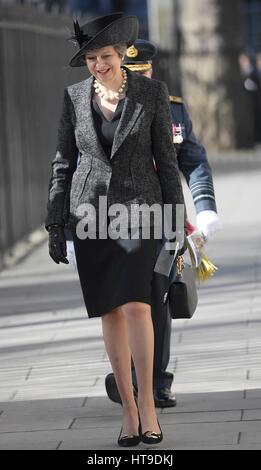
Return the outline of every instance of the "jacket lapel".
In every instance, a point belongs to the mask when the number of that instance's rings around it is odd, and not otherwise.
[[[139,89],[138,91],[140,81],[134,79],[137,78],[127,70],[128,76],[128,87],[121,117],[117,128],[115,133],[114,138],[111,154],[111,159],[113,157],[133,127],[143,108],[143,104],[137,101],[137,97],[139,93]]]
[[[138,98],[140,85],[140,81],[136,80],[135,73],[130,73],[127,69],[128,77],[128,87],[124,104],[120,120],[114,136],[113,144],[111,154],[112,159],[133,127],[143,108],[143,103],[138,102]],[[91,152],[110,165],[107,157],[98,138],[95,128],[91,106],[92,95],[93,77],[91,77],[83,82],[83,86],[80,99],[83,104],[81,111],[81,122],[82,130],[88,137],[88,148],[91,148]]]
[[[106,164],[110,164],[97,135],[94,123],[92,110],[91,106],[92,96],[93,76],[83,82],[83,86],[81,100],[84,104],[82,108],[81,119],[81,124],[84,135],[88,136],[88,147],[93,155],[95,155],[106,162]]]

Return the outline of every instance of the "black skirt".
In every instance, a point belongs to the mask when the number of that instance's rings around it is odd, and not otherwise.
[[[84,300],[89,318],[99,317],[128,302],[142,302],[151,305],[151,289],[153,274],[157,253],[158,240],[150,239],[129,239],[125,239],[113,240],[109,238],[104,240],[100,239],[89,239],[81,240],[73,232],[73,239],[78,270]]]

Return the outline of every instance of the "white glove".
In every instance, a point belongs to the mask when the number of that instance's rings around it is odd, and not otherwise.
[[[217,231],[221,229],[221,223],[219,218],[216,212],[211,210],[206,210],[199,212],[197,215],[197,227],[203,234],[206,238],[207,239],[211,238],[214,234]]]
[[[67,239],[66,243],[67,253],[67,258],[69,262],[69,266],[76,270],[77,272],[77,265],[75,255],[74,246],[73,241],[68,241]]]

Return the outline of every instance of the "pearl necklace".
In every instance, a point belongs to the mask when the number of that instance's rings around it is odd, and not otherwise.
[[[95,78],[94,83],[94,88],[99,97],[105,99],[105,100],[109,100],[111,101],[115,99],[119,99],[119,95],[123,92],[126,86],[127,80],[127,73],[125,69],[122,69],[122,73],[123,79],[122,83],[118,91],[117,92],[113,92],[111,91],[110,93],[106,92],[106,88],[104,86],[104,89],[101,88],[99,83]]]

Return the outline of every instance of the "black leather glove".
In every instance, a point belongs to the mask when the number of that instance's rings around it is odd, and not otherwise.
[[[63,227],[58,225],[52,225],[48,227],[49,237],[49,253],[54,262],[58,264],[60,263],[69,264],[69,262],[66,257],[67,255],[66,244],[66,240]]]

